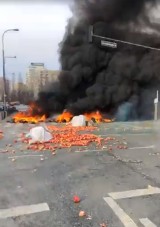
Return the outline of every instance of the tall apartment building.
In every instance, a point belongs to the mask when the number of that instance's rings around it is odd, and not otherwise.
[[[33,98],[37,98],[39,92],[46,86],[53,81],[56,81],[58,77],[59,71],[48,70],[46,69],[44,64],[42,63],[30,63],[32,64],[28,67],[26,75],[26,83],[28,90],[32,92],[34,96]]]
[[[34,97],[32,98],[36,98],[37,95],[39,91],[39,83],[41,71],[45,70],[44,69],[44,64],[42,63],[30,63],[32,64],[28,67],[26,75],[26,83],[28,90],[34,93]]]

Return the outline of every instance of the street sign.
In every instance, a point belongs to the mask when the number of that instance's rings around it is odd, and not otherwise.
[[[155,100],[154,98],[154,104],[158,104],[159,100],[159,91],[157,91],[157,96]]]
[[[110,47],[113,48],[117,48],[117,43],[113,42],[112,42],[101,40],[101,45],[104,46]]]
[[[156,99],[158,98],[154,99],[154,104],[158,104],[158,99]]]

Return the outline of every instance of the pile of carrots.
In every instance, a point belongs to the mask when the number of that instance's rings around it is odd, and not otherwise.
[[[52,133],[53,137],[49,142],[45,143],[36,143],[28,146],[28,149],[35,150],[49,150],[54,151],[57,149],[66,148],[70,148],[74,146],[76,147],[83,146],[87,146],[92,143],[96,143],[95,144],[100,146],[102,142],[103,139],[91,133],[91,132],[97,128],[93,127],[77,127],[67,126],[63,127],[51,126],[52,125],[48,126],[49,131]],[[22,142],[26,143],[30,142],[25,137],[25,135],[23,135],[22,138]],[[84,130],[85,132],[85,133],[83,132]]]

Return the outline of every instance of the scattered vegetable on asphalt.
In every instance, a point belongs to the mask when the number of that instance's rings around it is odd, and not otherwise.
[[[100,227],[106,227],[108,226],[104,223],[100,224]]]
[[[81,201],[79,197],[75,195],[73,198],[74,203],[80,203],[80,201]]]
[[[86,217],[86,215],[85,211],[80,211],[79,213],[79,217]]]
[[[3,133],[4,132],[0,131],[0,139],[4,138],[3,137]]]

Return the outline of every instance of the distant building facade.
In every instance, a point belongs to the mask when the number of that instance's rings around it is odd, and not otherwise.
[[[3,101],[4,99],[4,86],[3,77],[0,77],[0,101]],[[6,79],[6,90],[7,94],[5,95],[9,96],[10,92],[10,80]]]
[[[19,82],[14,84],[16,85],[14,86],[16,91],[18,91],[22,92],[26,91],[26,86],[23,82]]]
[[[26,85],[28,89],[28,90],[32,92],[34,96],[33,98],[37,98],[39,92],[46,86],[52,82],[57,80],[59,73],[59,71],[49,70],[46,69],[44,64],[42,63],[31,63],[27,70],[26,77]]]

